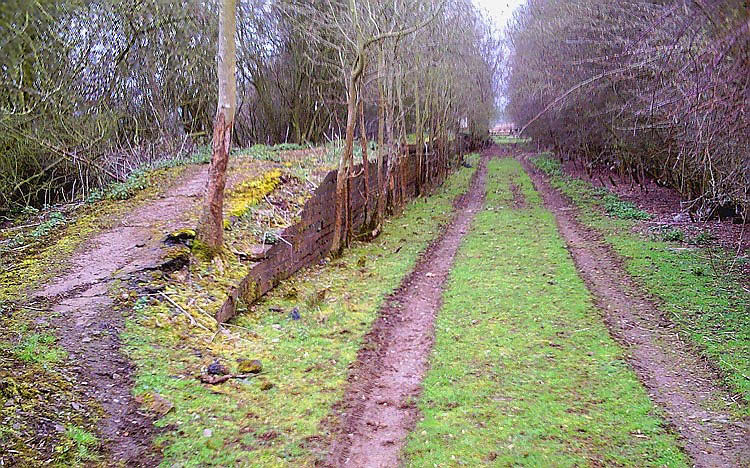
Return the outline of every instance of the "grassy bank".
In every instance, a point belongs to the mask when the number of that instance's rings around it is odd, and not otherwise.
[[[101,411],[97,403],[86,399],[76,368],[80,363],[71,360],[57,342],[48,303],[29,294],[60,275],[65,269],[73,255],[99,234],[116,225],[129,213],[163,196],[199,165],[208,162],[208,153],[204,149],[188,157],[160,161],[137,169],[126,180],[93,192],[87,201],[38,210],[30,208],[13,220],[2,222],[0,232],[0,448],[0,465],[36,466],[45,463],[72,466],[103,460],[102,445],[95,436]],[[237,231],[229,231],[227,238],[233,247],[236,234],[254,219],[243,211],[279,184],[282,171],[296,171],[309,177],[314,184],[316,174],[327,172],[327,166],[318,156],[323,150],[303,149],[282,145],[274,147],[256,147],[241,151],[230,159],[228,177],[239,182],[227,194],[227,210],[241,215]],[[190,209],[196,220],[200,201],[196,198]],[[257,174],[265,175],[258,184],[252,185]],[[266,154],[274,154],[274,160],[267,159]]]
[[[423,417],[409,439],[405,454],[409,466],[686,466],[686,459],[624,358],[623,351],[609,335],[557,231],[552,214],[544,209],[526,174],[515,160],[505,159],[490,162],[486,204],[459,251],[436,323],[435,347],[419,404]],[[523,207],[514,206],[510,183],[518,187],[526,200]]]
[[[157,405],[156,411],[166,412],[157,424],[166,430],[157,442],[164,450],[164,466],[250,465],[257,466],[305,466],[314,464],[325,445],[325,430],[332,405],[342,398],[348,370],[384,299],[413,267],[420,252],[440,233],[440,226],[450,220],[453,198],[467,189],[473,169],[461,168],[432,197],[411,202],[402,215],[388,221],[381,236],[369,243],[355,243],[341,258],[304,270],[282,284],[266,298],[236,318],[230,327],[208,331],[191,326],[187,317],[156,297],[143,295],[135,301],[133,317],[128,323],[125,340],[130,355],[138,367],[135,393],[147,403],[168,397],[169,405]],[[256,376],[213,386],[200,383],[196,378],[215,360],[235,373],[248,360],[261,360],[263,371]],[[205,294],[205,284],[197,279],[201,271],[191,269],[192,279],[181,277],[168,278],[167,292],[197,316],[203,317],[190,302],[191,297]],[[220,305],[222,296],[216,293],[216,306]]]
[[[686,239],[679,230],[669,229],[646,236],[634,229],[639,221],[648,218],[648,214],[641,211],[630,203],[619,200],[616,196],[585,181],[569,177],[562,172],[559,162],[545,154],[535,159],[535,165],[549,175],[551,184],[561,190],[579,209],[579,220],[584,224],[599,231],[610,246],[624,259],[627,270],[649,293],[659,299],[663,312],[676,324],[676,331],[690,342],[712,363],[721,371],[729,388],[742,395],[746,402],[750,401],[750,294],[742,288],[737,278],[727,271],[726,265],[733,260],[731,254],[703,247],[700,233],[695,239]],[[736,410],[748,414],[748,408],[740,408]]]

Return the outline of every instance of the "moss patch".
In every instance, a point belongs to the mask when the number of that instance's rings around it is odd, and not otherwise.
[[[266,195],[272,191],[279,185],[282,173],[278,168],[267,172],[260,177],[240,184],[233,189],[227,201],[229,216],[239,217],[245,214],[250,208],[258,203]]]

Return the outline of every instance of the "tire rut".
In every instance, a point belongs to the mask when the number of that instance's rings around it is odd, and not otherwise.
[[[442,301],[443,287],[451,269],[455,255],[476,214],[483,206],[488,159],[498,154],[495,147],[484,152],[467,192],[455,202],[456,214],[444,232],[423,254],[414,269],[404,280],[399,288],[386,301],[365,340],[349,378],[349,386],[343,399],[334,410],[334,419],[338,419],[339,425],[334,431],[325,466],[388,467],[398,466],[402,447],[418,416],[416,400],[421,392],[421,383],[428,366],[428,358],[434,341],[434,322]]]
[[[670,321],[660,313],[657,305],[644,294],[624,270],[621,258],[604,243],[600,234],[580,224],[576,216],[577,210],[560,192],[550,186],[543,175],[532,166],[524,154],[519,159],[542,198],[546,207],[555,215],[559,231],[564,239],[580,274],[592,294],[610,332],[626,348],[630,365],[646,387],[652,400],[663,409],[669,422],[681,437],[686,452],[697,467],[716,467],[747,466],[750,461],[750,422],[733,418],[727,408],[741,406],[740,400],[720,384],[720,377],[711,366],[686,346],[677,335],[662,325]]]

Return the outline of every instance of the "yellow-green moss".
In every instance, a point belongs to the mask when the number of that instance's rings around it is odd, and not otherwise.
[[[229,216],[239,217],[246,213],[250,207],[254,206],[266,195],[272,191],[279,185],[282,173],[280,169],[274,169],[267,172],[262,176],[240,184],[232,192],[228,201],[228,212]]]

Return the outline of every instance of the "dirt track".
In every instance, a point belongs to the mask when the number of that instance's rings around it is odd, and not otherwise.
[[[467,193],[457,200],[455,216],[441,237],[432,244],[422,256],[414,269],[395,293],[388,298],[361,349],[344,399],[335,410],[340,423],[326,463],[330,466],[391,467],[398,465],[400,453],[409,432],[413,429],[418,413],[415,403],[420,391],[434,337],[434,321],[442,301],[443,286],[450,272],[456,252],[475,215],[483,206],[487,159],[497,154],[497,147],[484,152]]]
[[[54,281],[39,290],[36,295],[49,301],[56,318],[54,322],[61,345],[65,348],[84,382],[86,395],[103,406],[104,414],[99,424],[99,432],[107,447],[111,461],[118,461],[130,466],[157,466],[160,456],[152,450],[153,423],[151,418],[141,412],[131,393],[134,367],[121,352],[119,336],[124,327],[124,316],[116,308],[110,293],[110,287],[114,279],[127,280],[134,274],[158,267],[164,254],[163,233],[183,226],[190,211],[201,198],[208,168],[201,166],[193,169],[177,180],[164,196],[145,204],[127,215],[114,227],[96,236],[79,249],[67,270]]]
[[[687,453],[698,467],[717,467],[746,466],[750,460],[750,421],[735,420],[726,409],[732,406],[735,399],[720,383],[720,378],[707,363],[698,357],[666,326],[669,322],[659,311],[658,306],[641,292],[639,288],[625,272],[620,259],[603,242],[599,234],[585,227],[577,221],[574,206],[547,183],[543,175],[533,167],[524,154],[519,158],[548,209],[554,213],[560,233],[564,238],[578,270],[593,295],[611,333],[629,351],[629,362],[657,405],[664,409],[668,420],[680,435]]]

